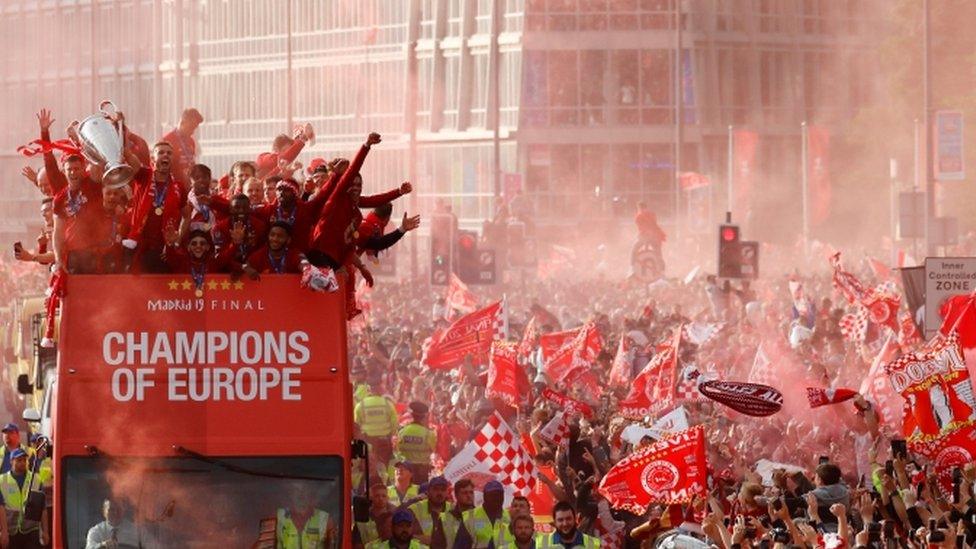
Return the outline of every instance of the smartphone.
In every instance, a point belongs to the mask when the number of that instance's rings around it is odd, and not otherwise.
[[[783,502],[781,498],[776,498],[772,503],[773,509],[776,511],[780,511],[783,507]]]
[[[755,538],[757,532],[756,528],[751,526],[747,526],[745,530],[745,538],[750,540]]]
[[[933,518],[930,518],[928,522],[928,529],[930,533],[936,531],[937,527],[937,520]]]
[[[893,460],[890,459],[885,461],[885,471],[888,476],[893,477],[894,475]]]
[[[902,458],[907,457],[907,442],[903,439],[892,439],[890,443],[891,447],[891,451],[893,458]]]
[[[893,539],[895,531],[894,525],[895,526],[894,522],[890,520],[884,520],[882,523],[882,532],[885,539]]]
[[[13,248],[15,253],[20,253],[23,249],[22,242],[18,241],[13,244]]]

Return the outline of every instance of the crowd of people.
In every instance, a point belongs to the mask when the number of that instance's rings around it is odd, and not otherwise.
[[[478,290],[483,305],[505,296],[509,339],[520,343],[518,366],[530,382],[517,404],[503,402],[486,394],[487,359],[471,356],[452,370],[434,370],[423,364],[425,342],[458,317],[453,303],[429,284],[408,280],[376,286],[359,254],[386,250],[420,223],[405,213],[398,228],[388,233],[393,201],[413,190],[409,182],[375,196],[362,196],[361,167],[381,136],[371,133],[352,159],[314,159],[305,169],[294,162],[314,133],[308,125],[274,139],[271,152],[235,163],[222,178],[197,160],[194,133],[204,117],[189,108],[177,128],[152,145],[127,129],[125,156],[137,174],[127,187],[103,186],[99,168],[71,149],[55,157],[49,111],[37,113],[45,167],[23,172],[42,191],[45,228],[35,248],[17,247],[16,259],[72,274],[177,272],[192,275],[199,289],[210,272],[254,277],[302,271],[308,264],[349,274],[350,359],[358,434],[370,444],[370,459],[356,463],[353,489],[369,501],[369,520],[357,522],[352,536],[357,546],[402,547],[699,547],[973,547],[976,542],[976,468],[959,468],[953,495],[942,491],[932,463],[901,449],[900,418],[885,417],[863,383],[871,366],[924,343],[882,326],[871,326],[869,338],[851,339],[841,322],[850,307],[834,284],[825,260],[821,269],[733,284],[703,275],[653,281],[621,280],[580,268],[570,276],[526,277]],[[687,425],[704,428],[710,482],[705,493],[680,504],[657,503],[644,512],[616,508],[598,486],[615,464],[669,434],[655,429],[659,417],[679,408]],[[528,493],[515,494],[497,479],[445,477],[449,465],[495,414],[504,418],[534,461],[535,479]],[[539,337],[587,325],[597,334],[596,351],[586,365],[587,384],[549,379]],[[717,378],[764,383],[783,392],[783,409],[763,418],[733,411],[696,391],[696,380]],[[668,351],[673,353],[676,373],[666,406],[639,418],[620,411],[644,368]],[[810,409],[803,388],[863,388],[847,403]],[[644,206],[636,217],[640,238],[653,240],[658,259],[666,237]],[[556,442],[542,432],[560,412],[570,417],[565,436]],[[570,411],[545,396],[547,389],[589,406],[591,414]],[[887,276],[864,268],[855,273],[870,286]],[[5,277],[4,285],[31,283],[20,277]],[[368,283],[353,295],[357,272]]]
[[[547,378],[538,342],[519,362],[532,386],[516,408],[486,396],[487,361],[471,360],[452,372],[431,370],[423,364],[425,342],[436,330],[446,328],[451,307],[439,292],[413,283],[384,284],[367,295],[369,315],[351,341],[357,424],[372,448],[369,477],[357,475],[358,489],[371,500],[371,522],[358,524],[356,537],[363,544],[382,539],[400,547],[410,538],[435,547],[535,546],[686,547],[800,546],[805,547],[947,546],[972,547],[976,539],[973,463],[960,470],[956,498],[941,492],[933,464],[918,456],[899,451],[901,418],[885,418],[866,389],[843,404],[810,409],[805,387],[861,388],[873,363],[895,359],[895,338],[906,352],[923,342],[872,326],[867,341],[853,341],[842,331],[841,320],[849,306],[834,286],[826,259],[816,272],[727,284],[705,275],[682,281],[662,280],[650,284],[593,277],[533,279],[515,287],[483,289],[482,305],[506,292],[512,340],[525,342],[526,330],[547,334],[592,323],[601,335],[600,352],[588,367],[597,384],[561,384]],[[598,488],[602,477],[620,460],[654,441],[654,421],[673,407],[681,407],[690,425],[704,425],[711,482],[708,493],[682,505],[655,505],[642,515],[614,508]],[[501,487],[462,479],[450,487],[442,471],[496,412],[506,417],[534,458],[538,481],[528,497],[508,497],[506,507],[492,493]],[[622,418],[620,404],[632,390],[630,383],[681,329],[685,335],[678,346],[674,400],[661,413],[642,418]],[[762,419],[737,413],[695,391],[682,392],[694,375],[766,383],[783,391],[783,410]],[[556,445],[539,434],[563,407],[542,395],[548,387],[592,407],[592,417],[574,416],[567,439]],[[611,379],[622,348],[628,371],[625,385]],[[855,273],[867,284],[881,280],[867,265]],[[407,520],[404,509],[412,513],[412,530],[397,529],[396,520]],[[645,429],[638,440],[626,434],[632,424]]]

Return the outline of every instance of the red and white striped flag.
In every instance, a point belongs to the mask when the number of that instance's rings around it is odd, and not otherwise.
[[[521,444],[520,437],[510,427],[496,411],[478,433],[445,467],[444,477],[452,484],[468,476],[490,475],[502,483],[508,494],[528,496],[536,482],[536,472],[534,463],[528,451]]]

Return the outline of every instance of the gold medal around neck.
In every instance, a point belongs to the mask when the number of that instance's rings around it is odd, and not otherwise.
[[[199,288],[195,290],[195,296],[199,298],[199,297],[203,297],[204,293],[202,289]]]
[[[157,207],[154,211],[157,216],[161,216],[163,213],[163,208],[161,207]]]

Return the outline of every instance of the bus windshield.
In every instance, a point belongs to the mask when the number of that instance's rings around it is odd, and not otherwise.
[[[110,459],[102,457],[70,457],[64,463],[65,548],[82,548],[110,539],[116,539],[119,547],[167,548],[276,546],[276,538],[286,526],[310,536],[319,536],[325,547],[341,547],[343,500],[343,465],[340,457],[241,457],[223,458],[184,456],[180,457]]]

